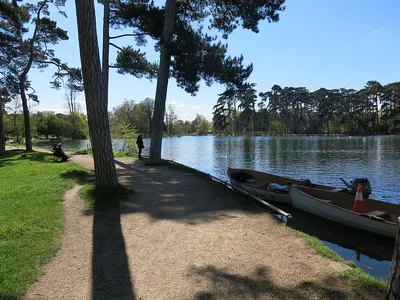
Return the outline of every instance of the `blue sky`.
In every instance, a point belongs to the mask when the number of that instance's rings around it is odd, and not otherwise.
[[[249,81],[256,83],[258,92],[265,92],[275,84],[283,86],[304,86],[312,91],[321,87],[330,88],[362,88],[368,80],[377,80],[384,84],[400,80],[400,21],[398,14],[400,7],[400,0],[286,0],[286,8],[278,23],[262,23],[258,34],[240,29],[233,33],[227,41],[229,54],[236,56],[243,53],[246,64],[254,63],[254,70]],[[198,112],[211,121],[213,108],[220,93],[224,91],[224,87],[217,84],[207,88],[204,83],[196,97],[192,97],[176,86],[176,82],[172,79],[169,84],[167,101],[174,105],[180,119],[192,120]],[[145,79],[137,79],[128,75],[119,75],[113,69],[110,74],[109,103],[109,110],[120,104],[126,99],[140,101],[147,97],[154,98],[156,82],[151,82]],[[65,9],[68,19],[53,13],[60,27],[68,30],[69,40],[54,47],[57,55],[71,66],[79,66],[80,62],[74,1],[68,0]],[[65,111],[64,90],[50,90],[49,83],[54,69],[50,67],[43,72],[32,70],[29,76],[38,94],[41,103],[32,110],[53,110],[59,112]],[[145,50],[150,60],[159,60],[150,42]],[[96,5],[99,36],[101,37],[102,6]],[[129,38],[114,40],[120,46],[131,44]],[[110,63],[115,57],[115,51],[112,50]],[[78,99],[84,103],[83,93]],[[114,34],[122,34],[122,30]]]

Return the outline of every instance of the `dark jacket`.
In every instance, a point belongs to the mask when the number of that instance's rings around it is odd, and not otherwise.
[[[145,148],[143,142],[142,137],[140,136],[138,136],[136,142],[137,145],[139,149],[141,149]]]

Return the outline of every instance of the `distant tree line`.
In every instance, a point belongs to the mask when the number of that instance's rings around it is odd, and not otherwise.
[[[88,138],[88,129],[87,116],[77,109],[73,110],[71,107],[78,108],[77,101],[71,101],[71,98],[66,98],[66,106],[69,111],[67,114],[57,113],[50,111],[39,111],[30,115],[31,131],[31,135],[36,138],[55,139],[84,139]],[[135,138],[137,134],[142,133],[146,137],[150,137],[152,122],[152,118],[154,103],[153,99],[147,98],[142,101],[126,100],[120,105],[116,107],[109,113],[111,136],[114,138],[121,138],[130,139]],[[203,116],[198,113],[193,121],[184,121],[179,119],[177,114],[173,105],[169,105],[164,120],[164,135],[168,136],[185,135],[203,135],[208,134],[211,128],[211,123]],[[18,143],[23,142],[25,138],[24,119],[23,113],[20,101],[12,100],[4,112],[4,117],[5,135],[8,140]]]
[[[133,100],[126,100],[120,105],[114,108],[109,114],[111,134],[113,138],[124,138],[128,132],[142,133],[146,137],[150,137],[152,126],[152,122],[154,106],[154,99],[147,98],[140,102],[137,102]],[[203,116],[198,113],[193,121],[186,121],[180,120],[173,105],[169,105],[167,108],[164,119],[163,127],[164,135],[170,136],[181,135],[203,135],[208,133],[211,128],[211,123]]]
[[[67,114],[56,113],[51,111],[40,111],[30,115],[30,132],[32,136],[36,138],[57,139],[67,138],[76,139],[86,139],[88,136],[88,132],[87,119],[85,115],[79,112],[75,112]],[[25,140],[24,116],[22,110],[20,101],[13,100],[7,110],[5,110],[3,116],[5,137],[10,141],[20,143]]]
[[[278,135],[303,134],[312,134],[325,135],[338,134],[361,135],[388,134],[400,134],[400,82],[391,83],[383,86],[377,81],[368,81],[364,88],[358,90],[342,88],[338,89],[329,89],[321,88],[311,93],[306,87],[282,87],[276,84],[269,91],[259,93],[261,100],[257,104],[257,92],[254,84],[249,84],[243,89],[238,90],[230,89],[219,95],[213,114],[213,125],[217,133],[228,135],[257,134],[274,134]]]

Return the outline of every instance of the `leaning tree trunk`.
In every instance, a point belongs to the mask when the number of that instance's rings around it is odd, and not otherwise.
[[[151,132],[150,159],[150,164],[156,164],[160,162],[161,158],[161,154],[163,131],[163,124],[168,84],[170,64],[171,62],[170,45],[172,38],[173,31],[176,12],[176,0],[167,0],[166,4],[163,34],[160,53],[160,58],[158,75],[155,99],[152,127]]]
[[[102,85],[102,77],[96,27],[94,0],[75,0],[77,19],[81,61],[83,77],[89,129],[91,139],[96,177],[96,185],[99,187],[116,187],[118,184],[118,179],[115,167],[109,125],[107,106],[103,92]]]
[[[28,104],[28,100],[26,96],[25,89],[25,84],[24,79],[20,79],[20,93],[22,102],[23,110],[24,121],[25,139],[26,151],[33,151],[32,146],[31,132],[30,125],[30,120]]]
[[[386,299],[389,300],[400,300],[400,227],[397,235],[393,254],[392,258],[392,262],[389,280],[387,288]],[[400,217],[399,220],[400,222]]]
[[[4,152],[5,152],[5,135],[4,128],[3,113],[3,109],[1,101],[0,104],[0,154]]]

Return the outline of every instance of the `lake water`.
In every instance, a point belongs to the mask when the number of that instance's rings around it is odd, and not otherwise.
[[[373,191],[372,198],[400,204],[400,136],[358,137],[267,137],[221,137],[206,136],[198,137],[164,138],[163,145],[162,158],[170,159],[195,168],[223,179],[228,180],[226,173],[227,167],[252,169],[295,178],[309,178],[312,182],[343,187],[340,176],[349,181],[357,177],[369,177]],[[145,144],[148,150],[150,140],[145,140]]]
[[[253,137],[222,137],[206,136],[196,137],[189,136],[167,138],[163,139],[162,157],[184,164],[228,181],[226,173],[227,167],[253,169],[294,178],[309,178],[311,182],[341,187],[345,187],[339,177],[349,181],[357,177],[366,177],[370,180],[372,188],[372,198],[379,200],[400,204],[400,136],[350,137],[270,137],[263,136]],[[322,242],[336,251],[346,259],[352,260],[365,271],[379,278],[387,279],[389,272],[393,241],[332,223],[287,207],[285,209],[292,212],[294,221],[289,222],[289,226],[306,232],[319,238]],[[90,141],[74,141],[65,143],[66,148],[85,148],[90,145]],[[114,151],[120,150],[122,140],[113,140]],[[144,139],[145,148],[143,153],[146,155],[150,145],[150,139]],[[39,146],[49,146],[43,144]]]

